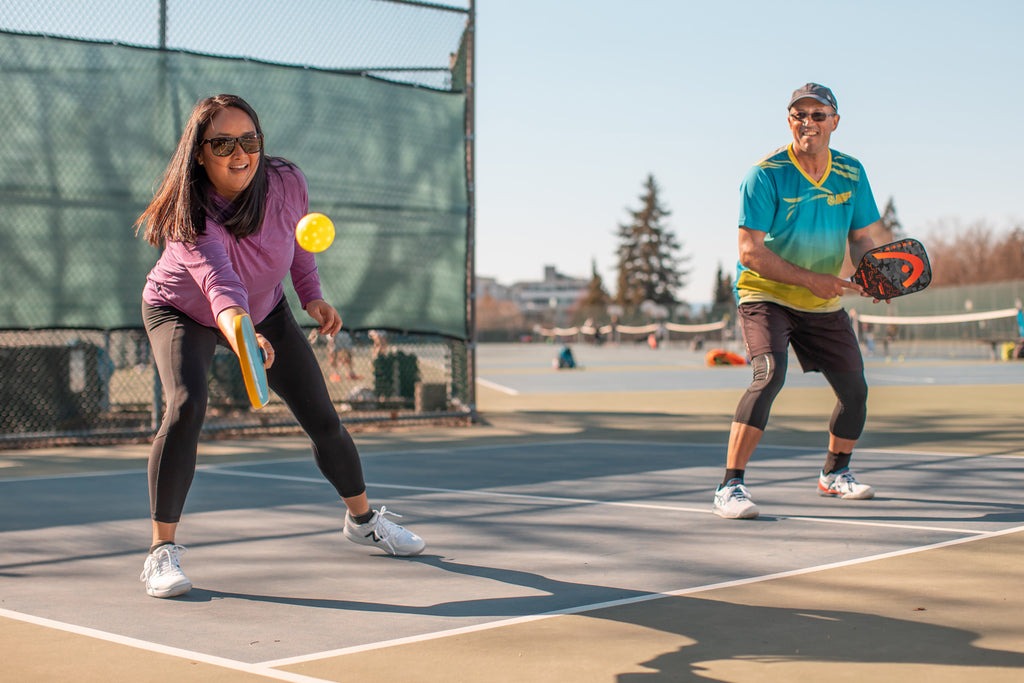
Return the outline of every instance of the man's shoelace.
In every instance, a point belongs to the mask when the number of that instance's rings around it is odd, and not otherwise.
[[[851,489],[858,483],[852,474],[847,471],[837,475],[832,485],[834,487]]]
[[[750,496],[749,492],[744,485],[738,484],[733,487],[733,490],[730,497],[739,500],[749,500]]]

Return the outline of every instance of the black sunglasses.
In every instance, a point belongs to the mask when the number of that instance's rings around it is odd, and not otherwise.
[[[809,118],[810,119],[816,122],[822,122],[831,117],[836,116],[836,114],[817,111],[808,113],[808,112],[798,111],[790,114],[790,117],[798,121],[803,122]]]
[[[235,148],[236,143],[240,145],[243,151],[248,154],[258,153],[262,147],[263,134],[249,134],[238,137],[217,137],[203,140],[199,146],[209,143],[211,151],[214,156],[222,157],[231,155]]]

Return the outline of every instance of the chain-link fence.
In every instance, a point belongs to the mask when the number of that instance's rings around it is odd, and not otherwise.
[[[215,3],[180,0],[5,0],[0,5],[0,32],[51,36],[105,44],[187,52],[362,75],[446,90],[461,90],[464,84],[452,60],[458,57],[472,6],[468,0],[452,0],[442,3],[401,0],[291,0],[282,3],[269,0],[224,0]]]
[[[162,409],[160,386],[144,330],[134,329],[105,330],[103,329],[0,331],[0,449],[44,444],[148,439],[159,422]],[[372,330],[344,333],[332,339],[309,332],[330,393],[344,421],[350,424],[454,419],[465,418],[470,400],[465,342],[444,337]],[[237,359],[228,349],[218,347],[211,371],[206,429],[209,433],[260,430],[294,430],[298,427],[286,406],[272,393],[270,403],[258,411],[251,409]]]
[[[316,343],[332,395],[347,421],[462,416],[472,412],[472,328],[469,317],[472,270],[472,2],[440,4],[402,0],[298,0],[288,3],[230,0],[214,4],[172,0],[8,0],[0,4],[0,113],[6,127],[0,146],[0,320],[0,445],[145,437],[159,420],[162,400],[140,316],[141,289],[158,253],[132,234],[132,224],[150,200],[195,101],[221,91],[242,95],[261,115],[269,155],[286,157],[301,167],[309,183],[310,209],[329,214],[338,228],[337,244],[317,257],[325,295],[353,330],[345,352]],[[212,372],[207,430],[295,428],[291,415],[276,400],[259,412],[249,411],[234,358],[220,350]],[[388,330],[390,353],[375,352],[369,331]],[[343,356],[351,358],[352,374],[331,364]]]

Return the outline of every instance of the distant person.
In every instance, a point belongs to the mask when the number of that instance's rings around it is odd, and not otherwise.
[[[352,352],[353,342],[350,333],[340,329],[335,335],[320,335],[319,330],[315,328],[308,337],[311,345],[316,343],[318,339],[324,339],[327,345],[327,357],[330,370],[329,379],[333,382],[339,382],[343,379],[339,371],[343,369],[347,378],[351,380],[357,380],[362,378],[354,372]]]
[[[572,350],[568,345],[563,345],[560,350],[556,359],[555,364],[557,369],[575,369],[577,366]]]
[[[371,330],[368,334],[372,344],[371,354],[371,358],[375,359],[386,354],[388,351],[388,343],[387,334],[381,330]]]
[[[217,344],[231,347],[235,317],[248,313],[255,325],[258,343],[265,354],[269,387],[287,404],[311,440],[316,464],[344,502],[343,534],[354,543],[380,546],[393,555],[416,555],[426,546],[420,537],[385,518],[386,508],[372,509],[368,500],[358,450],[334,409],[319,364],[285,297],[282,281],[289,274],[303,309],[317,322],[319,334],[336,335],[343,321],[335,308],[323,300],[315,256],[295,244],[295,225],[308,211],[307,183],[299,168],[284,159],[265,155],[263,131],[253,108],[236,95],[220,95],[200,100],[193,109],[155,197],[136,222],[137,231],[145,226],[145,240],[164,250],[149,275],[143,292],[142,315],[166,398],[166,412],[152,443],[148,471],[152,542],[141,577],[148,594],[161,599],[181,595],[193,587],[179,564],[184,547],[177,543],[176,532],[196,468],[198,443],[207,407],[209,372]]]
[[[790,346],[805,372],[820,371],[838,396],[829,426],[828,450],[816,484],[820,495],[846,499],[873,498],[873,488],[857,480],[850,468],[851,455],[866,422],[867,386],[862,355],[849,315],[841,308],[840,295],[852,290],[866,296],[860,286],[839,276],[847,249],[855,264],[874,245],[869,230],[881,218],[861,162],[828,146],[839,121],[836,98],[830,88],[810,82],[793,93],[788,104],[788,123],[794,141],[764,158],[748,172],[741,186],[738,274],[735,285],[744,340],[754,379],[737,406],[730,431],[725,476],[714,497],[714,513],[726,518],[755,518],[759,512],[744,482],[745,469],[764,432],[772,403],[784,384]]]
[[[873,356],[876,348],[875,339],[873,328],[869,324],[864,335],[865,347],[868,355]]]

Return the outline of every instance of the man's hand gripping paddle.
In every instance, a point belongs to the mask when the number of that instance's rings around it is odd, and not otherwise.
[[[864,292],[878,300],[887,300],[922,290],[931,283],[931,269],[927,254],[922,244],[915,239],[907,238],[872,249],[865,254],[851,279],[862,286]]]
[[[256,340],[255,329],[248,314],[239,314],[234,319],[234,331],[236,346],[238,350],[241,369],[247,393],[251,404],[254,409],[259,409],[266,405],[269,400],[269,391],[264,363],[264,355]]]

